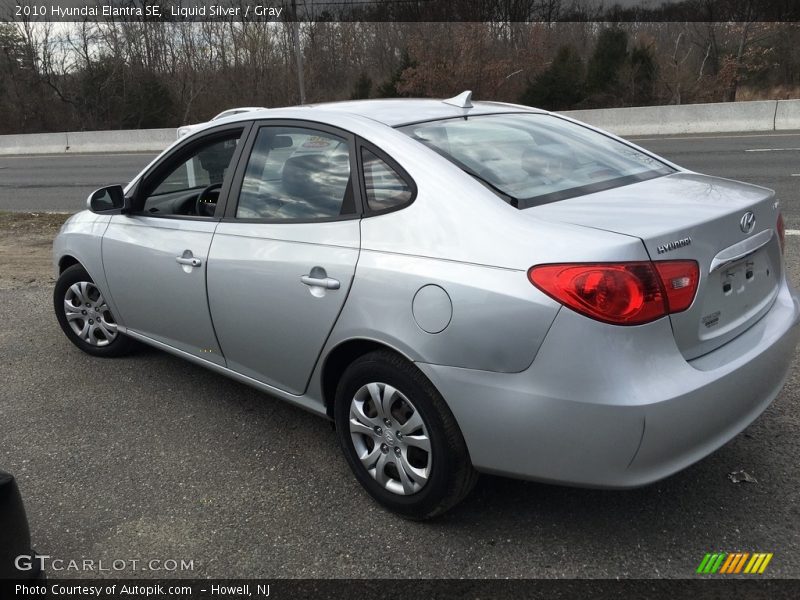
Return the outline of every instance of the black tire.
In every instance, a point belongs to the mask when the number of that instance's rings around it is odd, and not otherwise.
[[[73,330],[68,321],[65,305],[71,286],[77,283],[85,282],[91,284],[94,288],[94,282],[82,266],[77,264],[64,270],[57,280],[54,290],[54,308],[58,322],[68,339],[77,347],[86,353],[93,356],[109,358],[122,356],[128,354],[136,348],[137,344],[133,339],[119,332],[109,341],[101,331],[94,337],[101,344],[107,342],[103,345],[92,344],[83,339]],[[113,324],[117,322],[109,311],[104,311],[99,317],[109,323]],[[92,315],[87,315],[87,321]],[[84,321],[78,321],[80,325]]]
[[[475,485],[478,475],[472,466],[465,442],[453,415],[434,386],[415,366],[400,356],[390,351],[375,351],[358,358],[344,372],[337,386],[334,410],[337,435],[347,461],[359,482],[373,498],[385,507],[407,518],[418,520],[429,519],[440,515],[464,499]],[[427,482],[416,492],[405,495],[391,491],[379,483],[361,462],[350,433],[350,418],[351,402],[362,387],[377,381],[393,387],[408,399],[424,422],[431,445],[430,471]]]

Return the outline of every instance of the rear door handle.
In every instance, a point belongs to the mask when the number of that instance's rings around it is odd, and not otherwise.
[[[320,287],[330,290],[336,290],[340,288],[340,282],[335,279],[327,277],[320,278],[307,275],[301,276],[301,282],[307,286]]]
[[[199,267],[202,263],[201,259],[194,257],[190,257],[178,256],[176,258],[176,262],[182,265],[185,265],[193,267]]]

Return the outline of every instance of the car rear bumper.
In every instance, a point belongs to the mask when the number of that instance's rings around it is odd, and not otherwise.
[[[787,376],[800,332],[800,303],[795,293],[783,285],[770,311],[742,335],[710,353],[687,363],[675,344],[668,318],[639,327],[613,327],[596,322],[562,308],[531,367],[521,373],[506,374],[426,364],[417,364],[442,393],[462,429],[474,465],[478,470],[522,478],[583,486],[617,488],[637,487],[662,479],[698,461],[729,441],[756,419],[777,396]]]

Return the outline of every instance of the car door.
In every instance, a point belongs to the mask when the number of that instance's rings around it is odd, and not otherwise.
[[[260,123],[254,126],[236,176],[224,219],[217,228],[208,257],[208,289],[209,305],[219,343],[231,369],[292,394],[303,394],[322,348],[345,302],[354,274],[360,246],[359,199],[351,174],[356,172],[353,135],[317,124],[284,121]]]
[[[103,262],[109,288],[123,322],[128,330],[221,365],[225,363],[215,336],[208,307],[206,291],[206,267],[212,237],[222,215],[235,165],[241,150],[239,142],[249,127],[240,124],[216,129],[201,137],[188,140],[152,167],[139,182],[134,192],[134,208],[131,213],[113,216],[103,238],[102,247]]]

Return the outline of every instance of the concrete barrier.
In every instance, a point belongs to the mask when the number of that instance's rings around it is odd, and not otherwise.
[[[782,100],[777,102],[777,106],[775,122],[775,130],[800,130],[800,100]]]
[[[764,101],[665,106],[569,111],[560,113],[622,136],[661,135],[738,132],[762,132],[780,130],[800,130],[800,100],[783,100],[779,101]],[[176,129],[158,129],[72,132],[45,134],[11,135],[0,136],[0,155],[13,155],[67,153],[144,152],[159,152],[176,140]]]
[[[163,150],[176,139],[176,129],[168,129],[130,130],[102,131],[72,132],[67,133],[67,152],[72,153],[134,152],[159,152]]]
[[[64,153],[67,145],[67,134],[63,133],[48,133],[46,134],[32,134],[6,135],[0,136],[0,155],[50,154],[59,153]]]
[[[42,134],[0,135],[0,155],[25,155],[71,153],[149,152],[159,152],[163,150],[176,139],[176,129],[163,129],[94,131]]]
[[[772,131],[776,128],[777,101],[756,101],[751,102],[699,104],[572,111],[567,111],[562,114],[622,136],[649,135],[669,135],[703,133],[744,132]],[[800,107],[795,114],[800,121]]]

